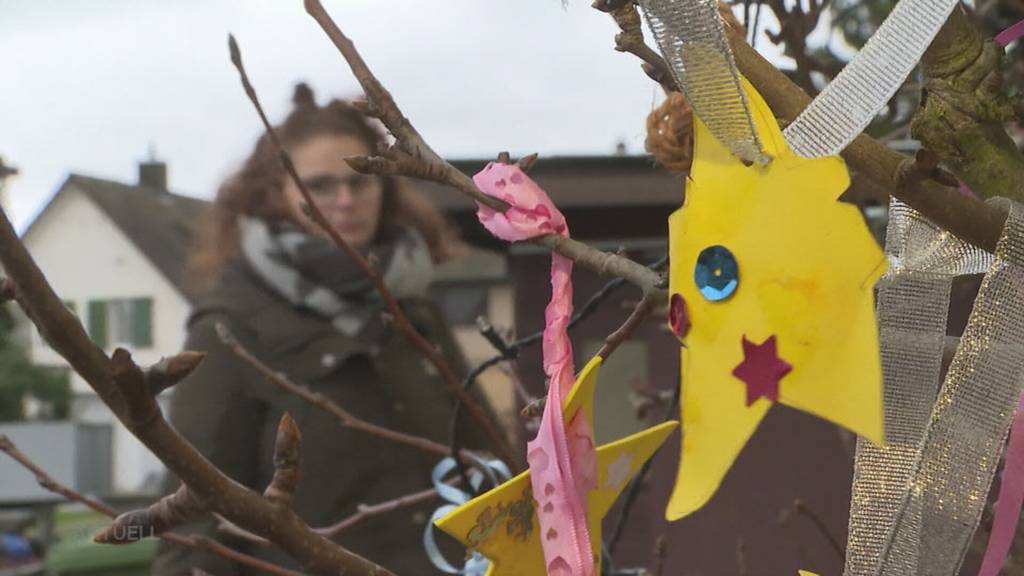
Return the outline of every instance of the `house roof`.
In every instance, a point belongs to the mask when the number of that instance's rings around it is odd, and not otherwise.
[[[588,207],[681,205],[684,177],[655,166],[653,159],[649,156],[541,156],[530,171],[530,175],[549,195],[557,206],[564,211],[573,208]],[[416,182],[416,187],[424,192],[436,205],[449,212],[476,209],[474,203],[462,193],[443,185],[431,182]],[[450,162],[459,170],[471,176],[482,169],[490,159],[471,159]]]
[[[131,185],[109,180],[76,174],[71,174],[58,191],[51,204],[61,195],[72,189],[81,192],[91,199],[140,250],[172,285],[191,301],[197,294],[186,280],[184,265],[190,245],[193,227],[210,202],[175,194],[166,190],[145,186]],[[45,208],[23,234],[27,236],[46,212]]]
[[[68,190],[78,190],[91,199],[187,299],[192,300],[197,294],[187,281],[184,266],[191,243],[193,227],[210,203],[204,200],[178,195],[164,189],[124,183],[72,173],[60,188],[51,203]],[[620,206],[643,210],[677,205],[681,202],[682,178],[655,167],[648,156],[565,156],[541,158],[529,173],[551,196],[555,203],[564,210],[592,210]],[[471,244],[505,250],[505,243],[496,241],[476,224],[474,204],[460,192],[429,182],[415,182],[415,187],[426,194],[433,203],[451,216]],[[460,160],[452,162],[455,167],[469,175],[479,171],[489,160]],[[28,234],[47,211],[45,207],[23,234]]]

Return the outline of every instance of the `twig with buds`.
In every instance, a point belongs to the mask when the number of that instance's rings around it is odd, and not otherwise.
[[[597,354],[605,361],[617,348],[621,343],[629,339],[633,334],[643,323],[652,312],[656,306],[656,301],[645,295],[636,306],[627,319],[620,327],[606,337],[602,347]]]
[[[436,489],[432,488],[421,491],[404,495],[376,504],[362,504],[358,506],[356,512],[332,525],[315,529],[320,534],[328,538],[332,538],[370,517],[410,507],[436,499],[440,496]],[[218,529],[225,533],[256,544],[269,545],[269,541],[241,528],[218,515],[220,522]],[[448,482],[452,485],[457,482]]]
[[[6,436],[0,435],[0,450],[8,455],[35,476],[37,482],[42,488],[59,495],[71,501],[80,503],[93,510],[111,518],[118,517],[117,512],[108,505],[84,495],[58,482],[44,470],[30,459]],[[162,539],[182,545],[206,549],[229,560],[278,576],[301,576],[301,573],[285,569],[256,558],[231,549],[209,538],[171,533],[160,534]]]
[[[94,536],[95,542],[103,544],[126,544],[135,542],[145,537],[161,535],[174,528],[182,525],[208,512],[207,506],[202,503],[183,483],[175,492],[162,498],[147,508],[131,511],[118,515],[112,523]]]
[[[364,432],[371,435],[438,455],[445,456],[449,454],[448,448],[444,445],[426,438],[404,433],[363,420],[329,398],[293,381],[283,374],[272,369],[246,349],[223,324],[218,323],[215,327],[219,338],[234,354],[258,371],[267,381],[287,392],[294,395],[334,416],[340,425],[347,428]],[[472,456],[466,450],[460,453],[464,459]]]
[[[642,68],[649,77],[660,84],[666,94],[679,91],[674,80],[669,67],[664,59],[644,41],[640,14],[633,0],[626,1],[620,0],[594,0],[592,7],[603,12],[609,13],[621,30],[615,37],[615,50],[622,52],[626,52],[634,55],[643,61]]]

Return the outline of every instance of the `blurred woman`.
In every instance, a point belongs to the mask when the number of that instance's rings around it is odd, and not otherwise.
[[[429,487],[431,469],[439,457],[342,427],[330,414],[273,386],[223,346],[214,329],[223,322],[245,347],[276,370],[328,397],[362,419],[446,443],[452,404],[434,368],[397,328],[383,320],[381,298],[359,268],[323,233],[314,233],[297,186],[285,173],[273,144],[264,135],[239,171],[221,186],[190,263],[195,278],[209,286],[189,317],[186,349],[208,352],[199,369],[174,389],[171,422],[219,468],[239,482],[261,492],[272,478],[274,434],[283,412],[291,413],[303,434],[302,479],[293,501],[294,510],[312,527],[326,526],[356,512],[358,505],[377,503]],[[316,204],[347,243],[364,254],[372,254],[387,286],[418,330],[443,350],[458,373],[464,368],[451,334],[435,307],[425,297],[434,266],[452,256],[461,246],[433,207],[392,178],[357,174],[342,159],[374,152],[383,142],[383,135],[350,105],[337,99],[318,107],[310,88],[299,83],[294,94],[294,109],[276,130]],[[369,518],[336,537],[343,546],[400,574],[433,574],[422,545],[422,531],[433,504]],[[221,576],[247,573],[246,569],[203,551],[162,543],[152,574],[178,576],[196,568]],[[212,519],[182,528],[184,532],[203,532],[245,552],[289,566],[295,563],[273,547],[246,545],[218,534]],[[467,431],[471,446],[484,446],[478,435]]]

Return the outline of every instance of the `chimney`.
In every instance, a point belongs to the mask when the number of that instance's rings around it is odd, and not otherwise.
[[[145,162],[140,162],[138,169],[138,185],[163,190],[167,190],[167,164],[161,161],[152,160]]]
[[[2,156],[0,156],[0,183],[7,178],[18,174],[18,169],[12,166],[6,165]]]
[[[0,205],[6,213],[8,217],[13,219],[13,212],[11,209],[10,195],[5,186],[7,179],[18,175],[18,169],[5,163],[3,157],[0,155]]]

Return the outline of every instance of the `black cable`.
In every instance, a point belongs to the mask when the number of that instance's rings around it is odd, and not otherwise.
[[[482,328],[481,332],[495,348],[499,350],[498,354],[484,361],[468,373],[462,382],[462,389],[468,393],[480,374],[503,361],[517,360],[522,350],[542,340],[544,331],[537,332],[509,344],[505,343],[489,323],[478,321]],[[454,407],[449,429],[450,445],[450,455],[455,459],[457,472],[463,480],[465,486],[469,486],[468,477],[463,462],[457,456],[461,450],[461,444],[458,432],[458,423],[462,406],[461,402],[457,397]],[[616,278],[599,289],[570,321],[568,329],[574,328],[576,324],[594,312],[597,308],[612,292],[616,288],[624,284],[624,280]]]

